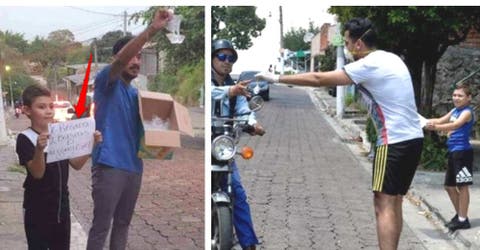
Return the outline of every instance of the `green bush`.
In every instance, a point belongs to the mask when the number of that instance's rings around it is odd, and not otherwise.
[[[179,85],[178,90],[174,95],[179,98],[181,103],[188,105],[197,105],[200,97],[200,88],[203,88],[204,84],[204,70],[205,72],[204,63],[203,59],[197,63],[193,65],[188,65],[181,67],[177,73],[179,81]]]
[[[27,173],[27,171],[25,167],[18,164],[15,164],[13,165],[9,167],[8,166],[8,171],[11,172],[16,172],[26,175]]]
[[[155,78],[153,82],[148,85],[148,89],[151,91],[161,92],[165,93],[174,94],[177,90],[178,89],[176,76],[171,74],[163,73],[159,73]]]
[[[284,71],[284,73],[282,74],[287,75],[292,75],[296,73],[293,71]]]
[[[366,129],[367,139],[371,144],[375,145],[377,140],[377,132],[375,126],[374,126],[372,118],[370,116],[367,118],[366,125]]]
[[[420,167],[425,170],[438,171],[445,171],[447,164],[447,150],[445,142],[446,142],[446,136],[439,136],[435,134],[431,133],[430,134],[426,133],[425,136],[423,148],[420,163]]]
[[[153,82],[149,83],[148,88],[151,91],[167,93],[175,97],[177,101],[178,101],[185,105],[198,105],[200,94],[200,88],[204,86],[205,78],[204,74],[205,70],[204,65],[204,61],[203,59],[192,65],[184,65],[174,74],[164,73],[159,73],[155,78]]]
[[[348,107],[353,103],[356,101],[355,95],[351,93],[347,93],[346,95],[345,93],[344,103],[346,107]]]

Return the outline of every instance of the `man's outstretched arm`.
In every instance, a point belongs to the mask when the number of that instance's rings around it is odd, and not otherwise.
[[[354,83],[345,72],[344,70],[334,70],[336,71],[320,72],[313,72],[303,73],[291,75],[275,75],[267,73],[260,73],[256,75],[256,79],[265,80],[269,82],[277,82],[290,84],[304,86],[320,87],[323,86],[350,85],[348,84]]]

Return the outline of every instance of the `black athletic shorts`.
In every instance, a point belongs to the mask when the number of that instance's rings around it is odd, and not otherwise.
[[[373,164],[372,189],[373,191],[385,193],[391,195],[406,195],[412,181],[420,159],[423,146],[423,138],[419,138],[393,144],[377,146],[375,152]]]
[[[452,186],[473,185],[473,173],[472,169],[473,163],[473,150],[472,149],[468,150],[448,152],[448,165],[445,177],[444,186]]]

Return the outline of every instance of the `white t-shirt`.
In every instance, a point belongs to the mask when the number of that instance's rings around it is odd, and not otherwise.
[[[423,138],[423,132],[417,112],[412,81],[408,69],[402,60],[396,55],[392,53],[380,50],[376,50],[365,57],[357,61],[344,66],[344,70],[357,86],[362,94],[366,102],[378,134],[377,145],[383,145],[396,143],[418,138]]]

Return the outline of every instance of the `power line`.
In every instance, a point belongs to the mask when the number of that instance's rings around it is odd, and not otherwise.
[[[119,17],[123,19],[123,26],[124,34],[127,30],[127,17],[131,17],[135,16],[131,14],[129,16],[126,9],[122,14],[106,13],[108,12],[95,11],[82,8],[73,6],[66,6],[78,10],[94,14],[100,15],[104,15],[109,16],[114,18],[104,22],[98,22],[84,28],[77,29],[73,34],[77,36],[81,34],[85,34],[93,31],[97,31],[100,29],[104,29],[112,25],[116,27],[119,22],[114,20]],[[95,38],[100,38],[101,35],[81,41],[81,44],[92,40]],[[128,23],[132,33],[132,30],[136,30],[140,27],[132,27],[131,20],[129,20]],[[132,22],[135,23],[137,22]]]
[[[74,27],[71,31],[74,33],[78,32],[82,32],[82,31],[90,29],[93,27],[114,21],[118,21],[119,20],[118,17],[111,17],[106,19],[105,19],[101,21],[97,21],[80,26]]]
[[[66,6],[73,9],[75,9],[86,12],[95,14],[111,16],[120,17],[125,16],[122,14],[117,14],[104,12],[96,11],[85,9],[79,7],[73,6]]]
[[[107,28],[108,27],[112,27],[112,25],[115,27],[120,26],[123,22],[120,20],[115,20],[108,22],[97,25],[88,29],[86,29],[82,31],[72,32],[76,35],[81,35],[96,31]]]
[[[103,15],[118,17],[123,17],[125,16],[123,12],[119,14],[113,13],[104,12],[91,10],[86,9],[74,6],[67,6],[67,7],[78,10],[94,14]],[[128,14],[127,17],[131,17],[135,15],[132,14]]]
[[[104,32],[106,33],[93,37],[80,41],[80,43],[85,43],[91,41],[96,38],[98,40],[100,40],[102,36],[109,32],[109,31]],[[140,25],[137,26],[132,28],[130,24],[131,29],[126,31],[134,34],[134,32],[141,28],[145,28],[144,26]],[[112,31],[121,30],[121,25],[118,25],[119,29],[109,30]]]

